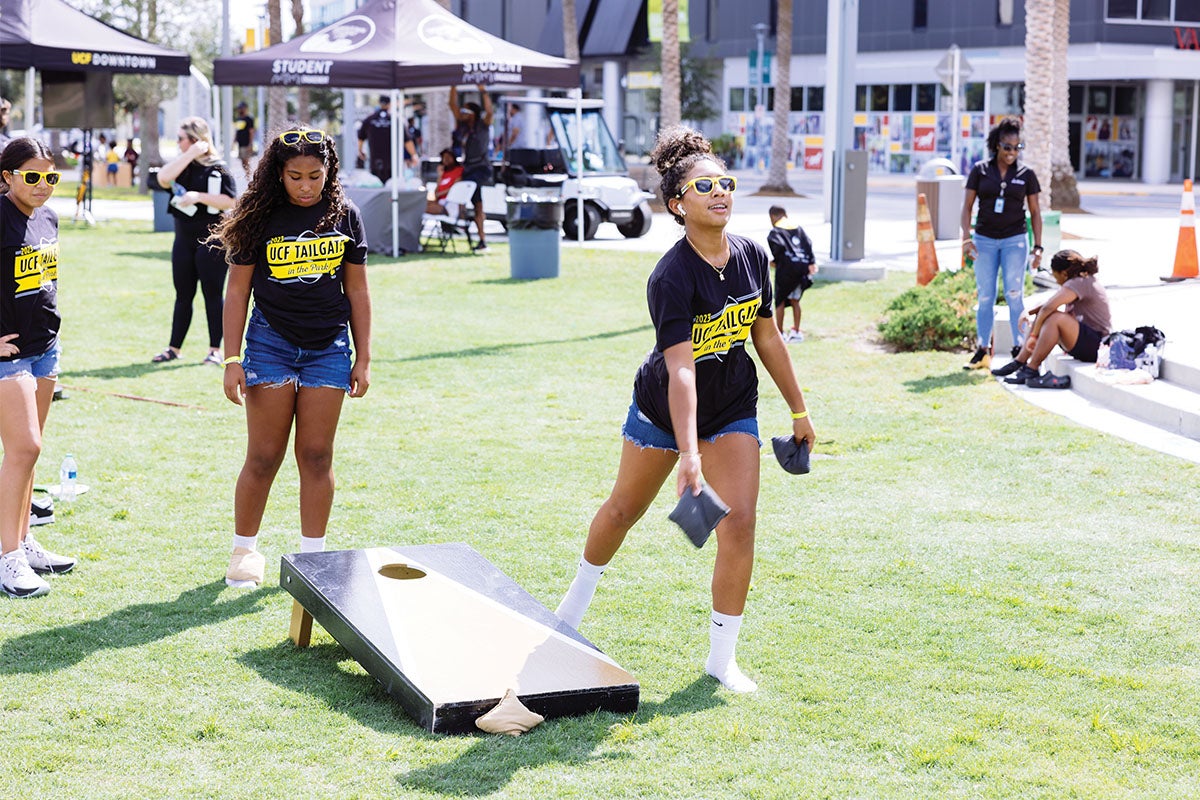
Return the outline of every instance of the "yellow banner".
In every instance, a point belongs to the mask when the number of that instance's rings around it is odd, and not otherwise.
[[[294,240],[279,240],[268,243],[266,250],[267,263],[271,277],[279,281],[295,280],[325,274],[334,275],[341,264],[348,237],[334,232],[314,239]]]
[[[716,316],[702,315],[693,320],[693,354],[694,360],[726,354],[734,345],[745,341],[749,336],[751,328],[756,321],[762,298],[756,295],[752,299],[727,306]]]
[[[27,293],[40,291],[42,284],[57,280],[57,270],[59,251],[58,241],[43,243],[40,247],[25,246],[14,258],[14,277],[16,285],[14,294],[18,296]]]
[[[650,42],[662,42],[663,25],[662,8],[663,0],[648,0],[648,18],[649,38]],[[678,0],[678,17],[679,39],[681,43],[690,41],[688,5],[688,0]]]

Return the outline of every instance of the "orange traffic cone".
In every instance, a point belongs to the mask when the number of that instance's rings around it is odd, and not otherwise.
[[[1170,282],[1174,282],[1197,277],[1200,273],[1198,266],[1197,243],[1195,227],[1195,204],[1192,181],[1186,178],[1181,203],[1181,220],[1173,274],[1161,279]]]
[[[918,202],[917,217],[918,262],[917,271],[917,284],[922,286],[928,284],[939,271],[932,222],[925,194],[920,192],[917,197]]]

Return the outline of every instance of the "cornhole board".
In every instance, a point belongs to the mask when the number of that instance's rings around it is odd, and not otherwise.
[[[437,733],[475,732],[474,720],[497,705],[509,687],[525,705],[548,719],[602,710],[629,714],[637,709],[640,688],[635,678],[537,601],[469,545],[454,543],[283,555],[280,572],[280,585],[295,598],[290,636],[300,648],[308,645],[314,618],[426,730]]]

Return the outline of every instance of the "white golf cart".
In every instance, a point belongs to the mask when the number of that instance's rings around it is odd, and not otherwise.
[[[578,232],[578,202],[583,201],[583,230],[585,239],[593,239],[601,222],[612,222],[626,238],[638,238],[648,233],[652,219],[649,201],[654,195],[643,191],[629,175],[625,162],[600,111],[604,104],[598,100],[582,101],[582,190],[575,157],[577,132],[575,100],[566,98],[500,97],[499,109],[503,109],[506,129],[508,104],[518,104],[529,112],[538,107],[545,119],[544,129],[537,134],[545,147],[514,147],[509,149],[503,161],[494,165],[495,184],[481,189],[486,218],[505,223],[507,211],[507,197],[520,195],[524,192],[558,191],[564,199],[563,230],[568,239],[576,239]],[[534,115],[525,113],[527,121]]]

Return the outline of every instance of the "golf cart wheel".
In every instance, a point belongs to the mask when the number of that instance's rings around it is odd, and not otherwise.
[[[652,219],[651,210],[648,203],[644,201],[633,211],[633,216],[629,222],[617,226],[620,233],[627,238],[639,238],[643,236],[649,231]]]
[[[578,237],[577,217],[578,213],[575,201],[568,201],[564,207],[563,231],[566,238],[575,241]],[[599,210],[585,202],[583,206],[584,226],[584,240],[590,240],[594,238],[601,221]]]

